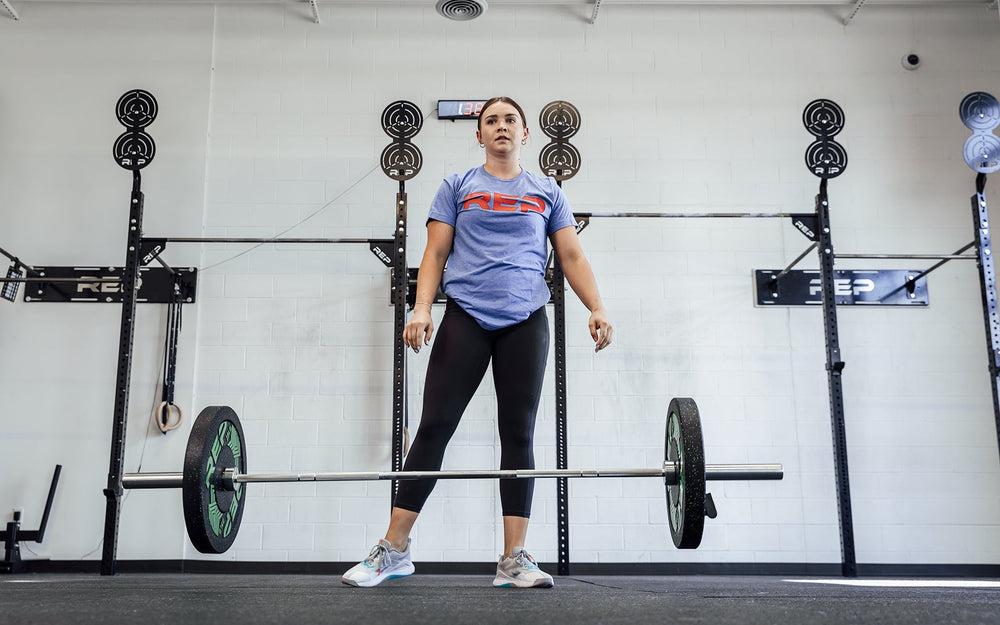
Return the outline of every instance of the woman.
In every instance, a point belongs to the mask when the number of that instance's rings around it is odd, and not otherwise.
[[[446,178],[431,204],[427,225],[427,244],[419,271],[414,314],[403,330],[403,343],[415,351],[430,343],[434,330],[430,307],[443,276],[447,305],[427,368],[422,417],[403,470],[440,470],[446,446],[491,360],[497,399],[502,469],[534,469],[532,438],[548,350],[549,333],[545,307],[550,297],[544,274],[549,239],[571,287],[590,311],[589,328],[597,352],[611,344],[612,329],[592,272],[578,241],[574,219],[563,194],[553,179],[536,176],[519,166],[520,151],[530,135],[522,108],[509,97],[488,99],[481,110],[476,136],[486,155],[485,165]],[[366,587],[413,573],[409,533],[436,480],[400,480],[387,533],[366,559],[342,575],[344,584]],[[533,489],[532,479],[499,480],[504,530],[504,548],[493,585],[507,587],[552,587],[552,577],[542,571],[524,549]]]

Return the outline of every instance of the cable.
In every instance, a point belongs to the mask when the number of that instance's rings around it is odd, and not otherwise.
[[[312,213],[291,226],[275,234],[271,239],[276,239],[311,219],[332,205],[362,182],[375,171],[380,168],[380,165],[375,165],[358,179],[349,185],[346,189]],[[266,243],[258,243],[247,249],[230,257],[205,267],[200,268],[200,272],[205,272],[236,259],[252,251]]]

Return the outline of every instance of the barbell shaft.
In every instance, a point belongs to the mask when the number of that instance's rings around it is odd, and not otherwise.
[[[631,469],[611,470],[589,469],[524,469],[518,470],[359,472],[272,474],[237,474],[232,468],[225,471],[222,480],[223,484],[335,481],[367,481],[433,479],[517,479],[540,478],[603,478],[660,477],[670,484],[676,483],[677,468],[674,463],[665,463],[662,469]],[[783,468],[781,464],[722,464],[705,466],[705,481],[746,480],[779,480],[783,478]],[[183,473],[135,473],[122,475],[122,487],[128,489],[182,488]]]

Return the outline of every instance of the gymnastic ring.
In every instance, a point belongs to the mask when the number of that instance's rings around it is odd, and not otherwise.
[[[158,406],[156,410],[154,419],[161,432],[165,434],[169,431],[176,429],[180,426],[183,421],[183,410],[179,405],[172,402],[162,401]],[[164,413],[165,408],[169,417],[170,408],[176,409],[177,415],[176,420],[172,421],[168,420],[165,422],[160,418]]]

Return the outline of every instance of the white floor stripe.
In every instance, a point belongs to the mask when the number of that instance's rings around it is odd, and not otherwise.
[[[820,584],[883,588],[994,588],[1000,589],[1000,581],[971,580],[909,579],[786,579],[785,582],[809,584]]]

